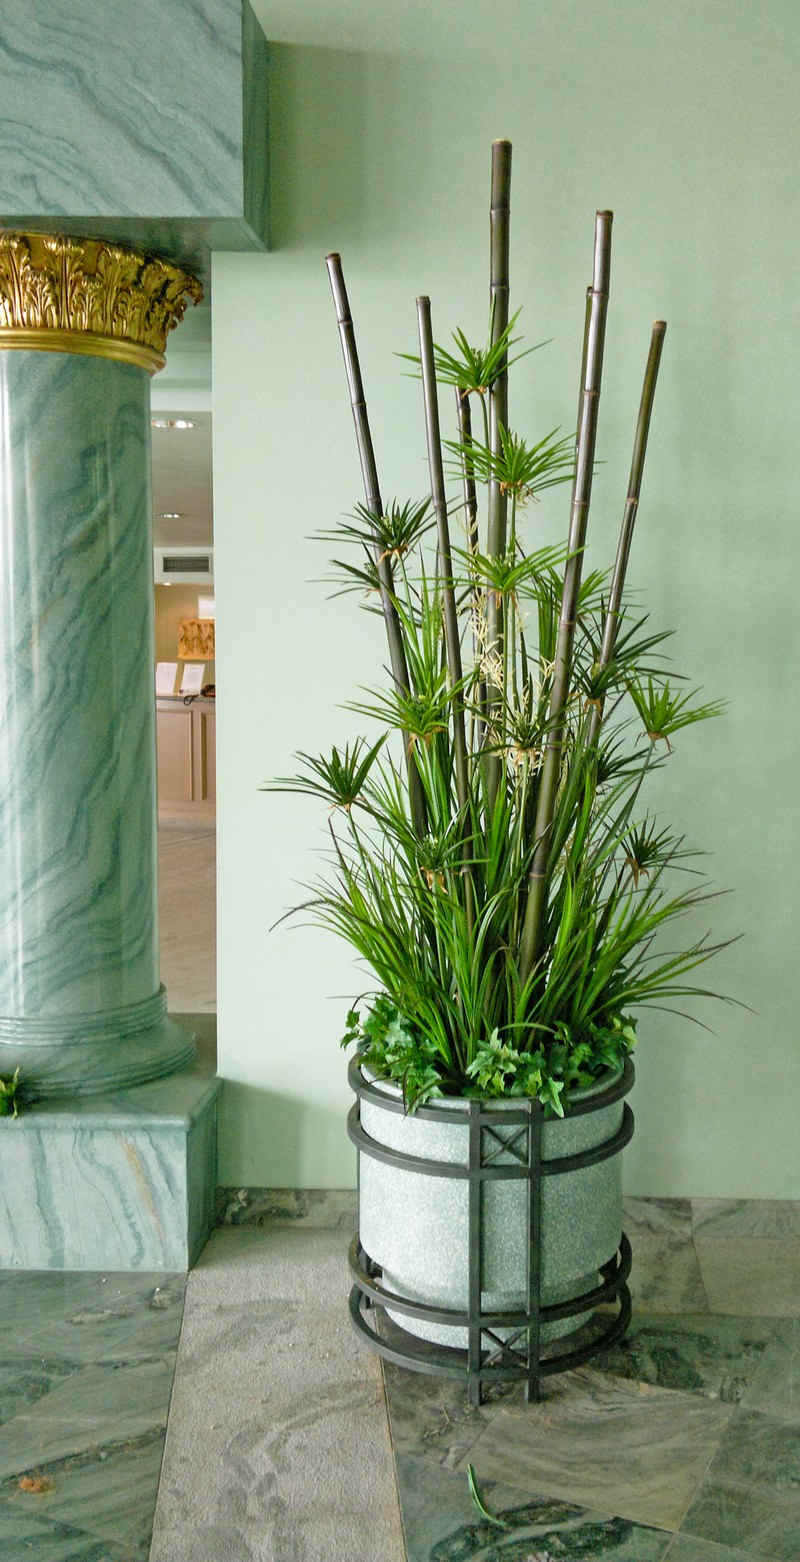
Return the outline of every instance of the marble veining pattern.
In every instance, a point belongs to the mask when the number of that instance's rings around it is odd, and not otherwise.
[[[230,213],[241,209],[243,108],[242,103],[242,0],[168,0],[154,8],[116,6],[103,27],[94,0],[72,0],[68,8],[29,4],[29,0],[5,0],[0,27],[0,99],[3,103],[4,159],[1,206],[5,212],[88,215],[95,213],[188,216]],[[28,105],[37,100],[39,112],[32,117]]]
[[[105,359],[61,353],[0,350],[0,398],[4,463],[0,605],[0,1070],[11,1073],[18,1064],[28,1085],[41,1092],[95,1090],[166,1073],[192,1057],[192,1041],[166,1017],[164,992],[160,989],[157,910],[149,392],[146,371]]]
[[[796,1399],[800,1322],[790,1317],[638,1312],[626,1341],[590,1367],[547,1383],[543,1404],[525,1408],[518,1388],[503,1389],[474,1411],[459,1384],[386,1367],[385,1380],[406,1546],[400,1533],[377,1362],[353,1339],[346,1319],[345,1199],[268,1190],[255,1226],[230,1191],[220,1204],[246,1222],[217,1230],[192,1276],[150,1562],[435,1562],[796,1562],[800,1552],[800,1421]],[[164,1389],[177,1336],[183,1277],[164,1275],[25,1274],[0,1270],[0,1558],[14,1562],[146,1562],[165,1411]],[[464,1473],[470,1462],[500,1527],[481,1518],[471,1502]],[[36,1494],[19,1487],[20,1470],[49,1483]],[[742,1261],[764,1241],[742,1236]],[[649,1212],[650,1236],[664,1212]]]
[[[7,465],[4,487],[0,728],[0,1015],[26,1017],[70,1016],[142,1002],[158,991],[154,785],[154,710],[151,662],[152,603],[149,497],[149,405],[147,373],[112,361],[59,353],[0,351],[0,370]]]
[[[94,1270],[101,1264],[117,1269],[172,1270],[189,1266],[202,1246],[213,1222],[213,1190],[216,1174],[217,1101],[222,1083],[200,1062],[193,1069],[107,1096],[81,1096],[33,1104],[17,1119],[0,1119],[0,1268]]]
[[[773,1236],[739,1236],[737,1263],[725,1279],[726,1235],[706,1239],[721,1254],[716,1283],[723,1312],[681,1313],[663,1259],[682,1254],[685,1275],[694,1249],[695,1206],[687,1201],[636,1201],[626,1209],[626,1229],[635,1230],[634,1269],[642,1243],[645,1249],[642,1289],[667,1296],[667,1310],[636,1311],[626,1340],[579,1371],[546,1381],[541,1405],[525,1406],[519,1386],[494,1390],[478,1409],[471,1408],[459,1382],[425,1377],[386,1363],[383,1367],[409,1562],[576,1562],[580,1558],[628,1557],[638,1562],[797,1562],[800,1552],[800,1407],[798,1403],[800,1320],[790,1316],[744,1316],[737,1302],[747,1268],[762,1262],[762,1287],[780,1287],[795,1246],[790,1211],[759,1209],[759,1201],[713,1211],[720,1230],[731,1217],[759,1234],[767,1221]],[[471,1463],[491,1510],[511,1524],[510,1530],[488,1527],[470,1504],[465,1476]],[[570,1525],[532,1528],[525,1504],[574,1506]],[[781,1241],[774,1234],[776,1223],[788,1234]]]
[[[215,1231],[188,1283],[186,1306],[150,1562],[355,1562],[403,1562],[403,1547],[378,1361],[358,1348],[346,1312],[347,1269],[340,1231],[265,1228]]]
[[[617,1379],[589,1367],[549,1380],[543,1404],[499,1409],[464,1458],[491,1479],[507,1479],[517,1487],[526,1482],[538,1490],[634,1521],[653,1524],[669,1530],[678,1529],[687,1506],[699,1484],[732,1413],[732,1407],[695,1395]],[[598,1441],[602,1442],[602,1458],[598,1460]]]
[[[397,1458],[397,1474],[404,1519],[407,1562],[607,1562],[663,1562],[672,1537],[665,1531],[617,1518],[609,1518],[590,1509],[505,1482],[483,1481],[480,1488],[491,1512],[501,1520],[503,1529],[481,1518],[473,1506],[463,1475],[435,1470],[426,1460],[406,1454]]]
[[[169,1401],[182,1316],[184,1275],[95,1273],[79,1274],[4,1273],[0,1282],[0,1558],[15,1562],[30,1556],[33,1562],[147,1562]]]

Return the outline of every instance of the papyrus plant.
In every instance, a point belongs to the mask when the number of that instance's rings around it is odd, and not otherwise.
[[[584,571],[599,412],[610,273],[612,213],[596,216],[592,283],[587,292],[576,433],[520,434],[509,412],[509,375],[529,371],[509,308],[510,144],[498,141],[492,149],[489,333],[477,347],[458,329],[447,347],[435,343],[429,298],[417,299],[418,353],[412,355],[421,386],[430,486],[423,498],[385,500],[380,487],[350,308],[339,255],[327,257],[363,477],[363,496],[351,516],[322,537],[336,542],[335,579],[384,620],[388,659],[385,679],[347,707],[372,723],[371,735],[324,754],[300,753],[300,770],[269,788],[312,794],[330,811],[331,867],[299,908],[352,945],[370,973],[369,990],[348,1015],[347,1034],[376,1072],[402,1083],[409,1107],[438,1093],[530,1094],[560,1113],[562,1093],[616,1067],[635,1040],[635,1013],[643,1005],[673,1006],[687,995],[708,992],[688,979],[719,947],[706,934],[665,944],[661,934],[711,897],[681,838],[645,812],[641,790],[649,774],[671,760],[673,733],[720,713],[663,668],[664,639],[626,600],[625,585],[665,326],[652,326],[616,559],[608,573]],[[569,527],[563,547],[537,546],[526,503],[556,484],[569,485]],[[440,391],[456,401],[455,439],[440,437]]]

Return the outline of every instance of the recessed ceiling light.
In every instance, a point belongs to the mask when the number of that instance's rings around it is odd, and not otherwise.
[[[192,429],[196,426],[193,421],[179,418],[175,419],[155,418],[151,420],[151,428],[159,430],[171,429],[182,430]]]
[[[172,520],[182,518],[184,512],[159,512],[159,519],[166,520]]]

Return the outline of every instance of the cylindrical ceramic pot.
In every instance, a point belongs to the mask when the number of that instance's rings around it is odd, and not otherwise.
[[[362,1251],[383,1270],[382,1285],[396,1295],[431,1306],[467,1312],[469,1291],[469,1191],[467,1179],[430,1175],[375,1158],[362,1147],[360,1159],[359,1232]],[[540,1299],[543,1306],[573,1300],[598,1286],[600,1267],[615,1257],[622,1237],[621,1150],[597,1163],[541,1179]],[[523,1179],[485,1181],[482,1185],[482,1311],[518,1311],[526,1307],[528,1276],[528,1182]],[[377,1144],[416,1158],[468,1165],[469,1128],[465,1100],[439,1097],[430,1105],[460,1114],[452,1124],[426,1117],[425,1109],[407,1115],[397,1111],[400,1088],[364,1073],[372,1088],[361,1099],[361,1129]],[[608,1104],[607,1093],[621,1078],[622,1070],[567,1098],[565,1118],[545,1121],[542,1136],[542,1161],[569,1157],[613,1140],[621,1130],[625,1107],[621,1096]],[[463,1349],[468,1345],[466,1329],[390,1312],[402,1328],[427,1340]],[[520,1108],[519,1100],[482,1102],[498,1118],[493,1132],[506,1143],[518,1130],[503,1126],[503,1113]],[[542,1343],[575,1330],[588,1314],[542,1325]],[[506,1150],[496,1158],[510,1162],[515,1158]]]

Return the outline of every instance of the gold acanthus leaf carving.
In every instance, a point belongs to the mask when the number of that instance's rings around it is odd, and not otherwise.
[[[0,234],[0,329],[88,333],[115,341],[133,343],[162,357],[168,332],[182,320],[188,301],[200,302],[204,293],[198,280],[172,263],[100,240],[5,232]]]

